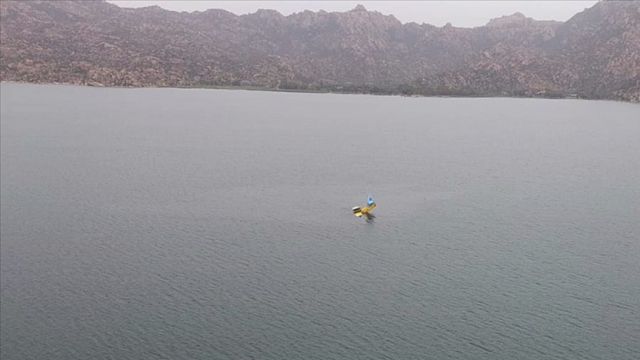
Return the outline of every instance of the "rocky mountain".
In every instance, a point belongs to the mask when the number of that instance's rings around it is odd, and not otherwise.
[[[252,14],[238,16],[223,10],[209,10],[202,12],[174,12],[155,7],[127,9],[102,1],[25,1],[3,0],[0,5],[0,79],[9,81],[50,82],[111,86],[236,86],[283,89],[436,95],[497,96],[570,96],[640,101],[640,1],[601,1],[565,22],[537,21],[518,13],[492,20],[485,26],[473,28],[437,27],[428,24],[402,23],[394,17],[367,10],[361,6],[347,12],[306,11],[286,16],[272,10],[260,10]]]

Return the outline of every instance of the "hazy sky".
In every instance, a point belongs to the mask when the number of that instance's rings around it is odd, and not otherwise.
[[[438,26],[442,26],[449,22],[455,26],[464,27],[470,27],[483,25],[493,18],[520,12],[529,17],[540,20],[554,20],[565,21],[575,14],[596,3],[596,0],[586,1],[326,1],[174,1],[152,0],[109,0],[122,7],[140,7],[157,5],[169,10],[180,11],[200,11],[212,8],[221,8],[237,14],[253,13],[258,9],[274,9],[286,15],[306,10],[346,11],[352,9],[358,4],[362,4],[369,10],[374,10],[386,14],[392,14],[402,22],[428,23]]]

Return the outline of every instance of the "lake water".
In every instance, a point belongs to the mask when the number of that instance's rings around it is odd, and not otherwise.
[[[5,83],[1,88],[1,359],[638,359],[640,355],[640,105],[613,102],[568,100],[422,98],[187,89],[106,89],[65,86],[42,86]],[[364,203],[369,193],[378,201],[377,217],[371,224],[352,216],[350,208]]]

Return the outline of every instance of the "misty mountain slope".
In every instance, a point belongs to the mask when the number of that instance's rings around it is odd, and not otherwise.
[[[564,23],[552,21],[536,21],[518,13],[492,20],[485,26],[473,28],[437,27],[428,24],[402,23],[392,16],[369,11],[361,6],[344,13],[306,11],[286,16],[272,10],[261,10],[253,14],[238,16],[223,10],[186,13],[168,11],[158,7],[124,9],[102,1],[2,1],[0,5],[0,76],[2,80],[124,86],[251,86],[279,89],[326,90],[442,95],[564,96],[574,94],[588,98],[603,98],[640,101],[640,2],[600,2]]]

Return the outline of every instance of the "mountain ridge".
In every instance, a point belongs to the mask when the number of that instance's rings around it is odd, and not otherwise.
[[[158,7],[127,9],[102,1],[19,2],[3,1],[0,5],[0,79],[7,81],[48,82],[112,86],[237,86],[287,90],[334,91],[428,95],[576,97],[640,102],[640,2],[600,2],[564,22],[534,20],[518,13],[490,20],[485,26],[468,28],[399,22],[394,16],[366,10],[362,5],[346,12],[305,11],[284,16],[276,11],[263,9],[251,14],[239,15],[218,9],[190,13],[169,11]]]

